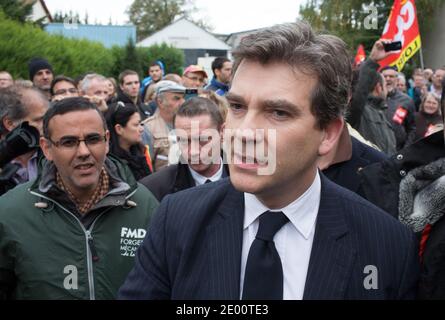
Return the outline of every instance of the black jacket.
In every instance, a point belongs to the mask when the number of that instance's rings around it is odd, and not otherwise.
[[[130,148],[130,152],[125,151],[117,145],[111,145],[111,154],[117,157],[127,164],[136,180],[139,180],[151,174],[151,171],[144,154],[142,150],[143,146],[139,145],[134,145]]]
[[[400,199],[399,192],[402,180],[407,174],[432,163],[436,162],[440,159],[445,158],[444,132],[440,131],[414,143],[389,159],[383,162],[371,165],[361,171],[363,196],[367,199],[393,216],[399,218],[399,211]],[[431,231],[425,245],[422,258],[422,268],[419,286],[419,298],[424,299],[445,299],[445,219],[443,215],[439,220],[432,225]],[[427,181],[428,177],[421,177],[421,182]],[[439,205],[443,206],[445,200],[440,199]],[[419,231],[418,235],[420,239],[421,234]]]
[[[146,105],[141,102],[139,98],[136,104],[132,101],[130,97],[129,97],[119,89],[118,88],[117,94],[117,98],[112,101],[114,102],[110,104],[110,106],[109,110],[115,110],[116,105],[120,100],[120,102],[132,104],[136,106],[141,116],[141,121],[146,119],[154,114],[154,111],[150,105]]]
[[[171,165],[162,168],[158,171],[140,180],[139,182],[149,189],[160,202],[166,195],[170,194],[193,187],[195,187],[195,182],[191,174],[187,164],[181,164]],[[227,177],[229,171],[227,165],[224,165],[223,177]]]
[[[395,217],[398,217],[399,188],[400,181],[406,176],[408,172],[417,167],[425,165],[445,156],[445,151],[443,131],[438,132],[423,139],[402,150],[385,161],[371,165],[360,171],[362,183],[362,195],[371,202],[390,214]]]
[[[348,189],[353,192],[359,193],[361,185],[360,181],[360,177],[358,174],[363,168],[373,163],[379,162],[388,159],[386,155],[352,137],[351,136],[352,144],[352,156],[350,160],[334,164],[322,171],[330,179],[341,186]]]
[[[416,130],[415,117],[415,106],[413,100],[407,95],[397,90],[392,91],[394,92],[388,93],[387,102],[388,107],[387,112],[388,120],[392,122],[396,138],[397,146],[397,150],[407,147],[415,141]],[[400,117],[396,115],[400,113],[402,115],[406,112],[405,116]]]

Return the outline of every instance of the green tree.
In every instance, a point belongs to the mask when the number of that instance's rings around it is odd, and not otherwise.
[[[129,39],[125,47],[119,53],[120,57],[117,61],[116,66],[115,66],[119,72],[128,69],[136,71],[138,74],[142,75],[142,70],[141,65],[140,58],[137,52],[134,41],[131,37]]]
[[[185,14],[183,7],[187,2],[184,0],[135,0],[127,11],[130,20],[137,28],[138,40],[143,39],[155,32],[170,24],[175,18]]]
[[[22,22],[22,23],[26,21],[28,16],[32,13],[32,8],[35,1],[35,0],[31,2],[25,3],[23,1],[15,0],[0,0],[0,10],[2,10],[8,18]]]
[[[199,26],[207,30],[211,30],[212,28],[211,24],[201,19],[193,19],[192,14],[198,11],[194,3],[194,0],[135,0],[126,12],[129,16],[129,21],[137,27],[138,41],[139,41],[158,31],[172,23],[177,18],[182,16],[195,23]]]
[[[304,5],[300,6],[300,16],[318,30],[326,31],[337,35],[343,39],[350,47],[355,49],[360,43],[364,44],[367,49],[370,50],[374,42],[382,35],[383,29],[388,18],[393,2],[385,0],[308,0]],[[436,10],[443,4],[443,0],[417,0],[416,3],[420,32],[422,34],[426,30],[433,27],[431,18]],[[378,21],[377,28],[366,29],[363,22],[373,11],[377,13]]]

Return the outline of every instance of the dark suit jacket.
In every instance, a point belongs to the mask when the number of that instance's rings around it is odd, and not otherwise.
[[[219,181],[183,191],[166,197],[152,219],[147,236],[136,254],[135,266],[119,292],[120,299],[218,299],[237,300],[240,296],[240,270],[243,232],[244,202],[243,192],[236,191],[227,178]],[[322,177],[321,199],[303,299],[408,299],[415,298],[418,270],[416,242],[412,233],[392,217],[360,197]],[[367,266],[376,266],[378,283],[377,289],[366,289],[364,283],[368,274],[363,272]]]
[[[190,172],[188,165],[179,163],[180,164],[165,166],[158,171],[140,180],[139,182],[149,189],[157,199],[160,202],[166,195],[190,188],[195,187],[195,182]],[[223,173],[222,177],[228,177],[228,168],[226,164],[224,164]]]

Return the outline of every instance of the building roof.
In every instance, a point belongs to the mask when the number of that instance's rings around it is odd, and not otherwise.
[[[44,0],[37,0],[39,1],[31,0],[19,0],[24,4],[29,4],[33,3],[32,12],[30,15],[29,19],[33,21],[37,21],[43,19],[43,23],[48,23],[53,21],[52,16]]]
[[[69,38],[84,39],[100,42],[106,47],[111,47],[115,45],[120,46],[125,46],[131,37],[136,42],[136,27],[132,25],[114,26],[116,25],[94,25],[74,24],[52,23],[45,26],[45,31],[51,34],[59,34]]]
[[[143,40],[137,43],[137,46],[147,47],[156,44],[166,43],[180,49],[196,49],[219,50],[230,50],[231,48],[224,42],[205,30],[201,28],[192,22],[189,21],[183,17],[175,21],[161,30],[155,33]]]

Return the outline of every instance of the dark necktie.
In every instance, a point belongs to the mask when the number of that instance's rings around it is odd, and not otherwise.
[[[250,248],[246,265],[243,289],[242,300],[279,300],[283,299],[283,271],[281,261],[273,240],[274,235],[290,220],[281,212],[273,212],[267,211],[259,217],[259,227],[255,239]]]
[[[207,179],[204,184],[210,183],[213,182],[209,179]]]

